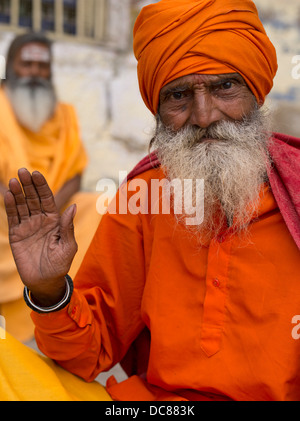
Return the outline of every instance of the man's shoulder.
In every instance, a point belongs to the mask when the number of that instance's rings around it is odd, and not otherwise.
[[[65,122],[65,124],[69,125],[73,127],[74,125],[77,126],[78,124],[78,117],[77,112],[75,106],[69,103],[63,102],[58,101],[56,107],[56,116],[58,117]]]
[[[75,113],[75,109],[74,105],[73,105],[70,103],[58,101],[57,103],[57,107],[60,108],[60,109],[70,113]]]
[[[272,135],[272,143],[276,145],[282,144],[283,146],[285,145],[288,147],[293,148],[300,149],[300,138],[296,137],[281,133],[273,132]]]
[[[134,178],[138,176],[142,176],[148,178],[155,174],[159,172],[161,172],[160,163],[155,151],[151,153],[150,153],[143,158],[138,163],[132,170],[128,175],[127,180],[133,179]]]
[[[278,170],[283,170],[282,165],[286,165],[295,167],[300,168],[300,139],[296,137],[291,136],[280,133],[273,133],[272,136],[271,141],[269,144],[269,150],[272,160],[274,164]]]
[[[269,146],[269,150],[272,160],[272,169],[269,174],[269,178],[273,193],[286,223],[297,245],[300,249],[300,205],[298,197],[300,178],[300,139],[295,137],[277,133],[274,133]]]

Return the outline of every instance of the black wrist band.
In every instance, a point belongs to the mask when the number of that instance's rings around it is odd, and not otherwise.
[[[34,311],[41,314],[47,314],[60,311],[68,305],[71,299],[72,294],[74,289],[73,282],[70,276],[66,274],[65,278],[66,284],[66,292],[64,298],[57,304],[53,306],[49,307],[41,307],[33,303],[30,296],[30,292],[26,286],[25,285],[23,297],[26,303],[29,308],[30,308]]]

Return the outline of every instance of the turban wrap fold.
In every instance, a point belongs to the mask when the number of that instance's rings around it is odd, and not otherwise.
[[[238,73],[243,76],[250,89],[260,104],[264,102],[266,95],[270,92],[277,69],[277,59],[275,49],[268,37],[261,22],[255,4],[250,0],[162,0],[157,3],[151,4],[143,8],[137,19],[134,28],[134,53],[138,63],[138,73],[139,85],[142,97],[146,105],[153,114],[157,113],[159,102],[159,95],[161,88],[173,80],[192,73],[213,74]]]

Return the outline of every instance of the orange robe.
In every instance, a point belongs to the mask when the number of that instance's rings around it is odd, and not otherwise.
[[[3,88],[0,92],[1,123],[0,128],[0,182],[6,186],[12,177],[17,177],[18,168],[26,167],[30,171],[39,170],[44,174],[54,194],[60,190],[66,182],[78,174],[82,174],[87,164],[87,156],[79,136],[79,131],[76,114],[72,106],[64,104],[58,104],[54,116],[44,124],[39,133],[34,133],[20,126],[17,121]],[[7,219],[5,211],[3,198],[1,195],[0,200],[0,312],[6,319],[7,330],[19,340],[25,341],[33,337],[33,325],[23,298],[23,285],[17,272],[8,241],[8,234]],[[80,251],[76,258],[72,272],[74,277],[99,222],[100,218],[96,211],[96,194],[79,193],[72,197],[71,203],[78,203],[78,212],[75,222],[76,235]]]
[[[138,374],[118,384],[111,377],[106,388],[114,400],[300,400],[300,365],[299,361],[300,343],[292,334],[294,327],[293,318],[300,313],[300,266],[299,251],[288,230],[272,194],[267,185],[262,190],[259,216],[250,223],[247,241],[227,232],[200,248],[196,238],[175,222],[173,214],[105,214],[75,280],[75,289],[69,306],[57,313],[46,315],[32,314],[36,329],[36,338],[41,350],[65,368],[89,381],[93,380],[99,372],[107,370],[124,359],[136,338],[150,332],[149,350],[142,340],[143,348],[137,349],[139,358],[135,362]],[[150,204],[151,179],[165,177],[161,169],[151,169],[138,176],[145,181],[149,188],[140,198],[141,203]],[[125,194],[128,185],[124,184],[116,197]],[[132,198],[135,192],[130,191],[127,198]]]

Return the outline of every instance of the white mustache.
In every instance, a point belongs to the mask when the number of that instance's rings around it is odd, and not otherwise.
[[[52,116],[57,102],[55,91],[50,81],[39,78],[20,78],[17,82],[13,82],[13,85],[7,86],[7,92],[14,110],[16,116],[19,122],[25,127],[34,132],[38,132],[46,121]]]
[[[174,143],[177,135],[181,136],[187,146],[191,147],[200,143],[203,143],[207,140],[215,140],[220,142],[224,142],[225,147],[227,142],[237,142],[239,145],[243,139],[249,136],[253,137],[253,121],[262,120],[264,126],[266,123],[264,120],[264,112],[256,107],[250,115],[239,121],[234,121],[224,120],[214,123],[207,128],[203,128],[192,126],[187,126],[176,132],[171,129],[164,126],[160,120],[159,120],[157,128],[158,132],[162,129],[170,138],[174,137]],[[259,129],[258,135],[261,136],[261,132]]]
[[[53,90],[53,85],[51,81],[47,79],[38,77],[20,77],[22,78],[17,78],[10,82],[10,87],[11,89],[24,88],[43,88],[51,90]]]

